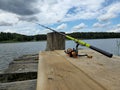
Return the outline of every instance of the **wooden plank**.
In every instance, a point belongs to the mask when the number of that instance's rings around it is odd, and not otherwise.
[[[84,73],[77,67],[73,65],[63,57],[59,54],[53,51],[48,51],[46,52],[41,52],[39,56],[39,61],[37,84],[37,90],[106,90],[105,88],[94,80]]]
[[[81,50],[80,49],[79,54],[86,54],[94,56],[92,57],[94,58],[81,57],[75,58],[71,58],[64,53],[64,51],[60,50],[56,50],[55,52],[59,54],[59,55],[63,57],[72,64],[78,68],[84,73],[93,79],[97,82],[99,83],[106,88],[108,89],[106,90],[120,90],[120,56],[115,56],[114,54],[112,58],[109,58],[92,50],[90,50],[86,49],[88,50],[83,49],[85,50]]]

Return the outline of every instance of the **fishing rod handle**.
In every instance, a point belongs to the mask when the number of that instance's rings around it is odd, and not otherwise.
[[[114,55],[110,53],[103,50],[91,45],[89,48],[90,48],[106,56],[111,58],[111,57]]]

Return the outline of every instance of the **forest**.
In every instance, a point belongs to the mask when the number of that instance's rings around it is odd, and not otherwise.
[[[37,41],[46,40],[47,39],[46,35],[40,34],[42,35],[38,35],[30,36],[25,35],[14,33],[7,33],[1,32],[0,35],[0,42],[17,42],[30,41]]]
[[[101,39],[114,38],[120,38],[120,33],[108,32],[75,32],[77,33],[73,33],[67,34],[75,38],[84,39]]]
[[[32,35],[32,36],[25,35],[14,33],[10,33],[0,32],[0,42],[17,42],[32,41],[38,41],[47,40],[47,35],[45,34]],[[73,33],[66,34],[68,35],[78,39],[99,39],[114,38],[120,38],[120,33],[106,32],[77,32]]]

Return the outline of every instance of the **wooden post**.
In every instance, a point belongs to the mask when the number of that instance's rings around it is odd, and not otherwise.
[[[46,49],[47,51],[58,50],[64,50],[65,48],[65,36],[59,34],[55,32],[51,32],[53,33],[48,33],[47,36],[47,45]],[[63,33],[65,32],[60,32]]]

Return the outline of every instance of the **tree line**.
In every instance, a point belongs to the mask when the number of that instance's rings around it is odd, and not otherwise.
[[[77,32],[73,33],[67,34],[75,38],[84,39],[100,39],[113,38],[120,38],[120,33],[108,32]]]
[[[22,41],[35,41],[46,40],[47,39],[46,35],[43,34],[39,35],[29,36],[15,33],[7,33],[1,32],[0,35],[0,42],[4,41],[2,42],[6,41],[10,42],[8,41],[14,42],[16,42],[19,41],[17,42]]]
[[[45,34],[43,34],[31,36],[24,35],[15,33],[10,33],[0,32],[0,42],[8,41],[9,43],[9,41],[14,42],[15,42],[19,41],[17,42],[22,41],[37,41],[46,40],[47,39],[47,35]],[[75,38],[82,39],[97,39],[112,38],[120,38],[120,33],[115,33],[111,32],[107,33],[109,32],[74,32],[76,33],[72,33],[66,34]]]

